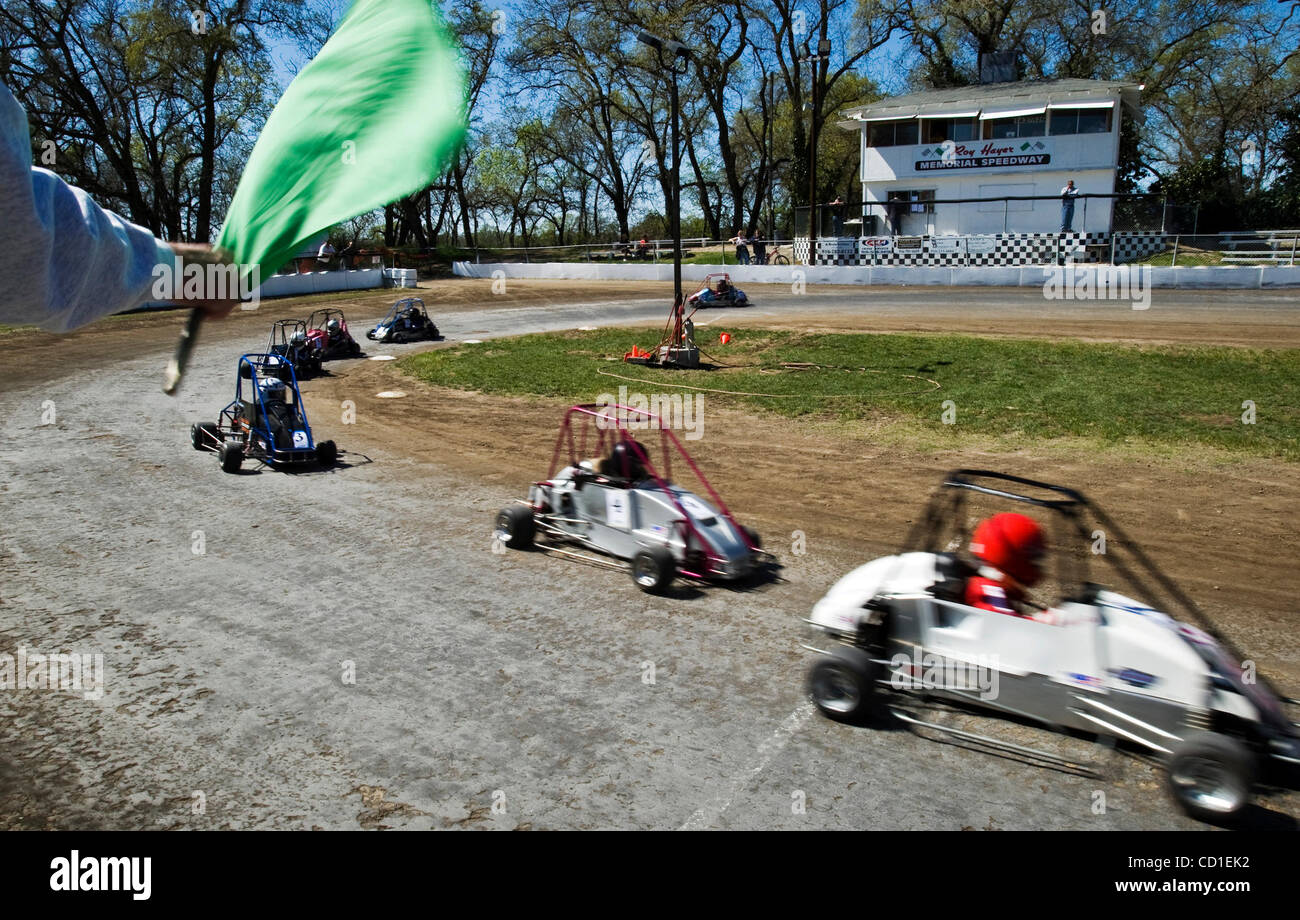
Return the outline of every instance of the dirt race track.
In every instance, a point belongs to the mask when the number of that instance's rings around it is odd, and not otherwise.
[[[231,398],[236,356],[263,348],[270,320],[312,309],[277,301],[205,329],[181,396],[171,400],[158,389],[181,315],[118,316],[70,336],[9,332],[0,377],[0,651],[102,653],[106,687],[101,697],[39,690],[0,693],[0,828],[744,828],[1123,829],[1203,827],[1175,813],[1157,769],[1075,738],[1009,728],[1050,749],[1100,759],[1099,777],[1070,775],[893,730],[850,728],[821,719],[804,698],[801,618],[839,574],[897,546],[945,469],[977,465],[1080,487],[1114,515],[1286,692],[1300,690],[1295,544],[1300,523],[1300,476],[1283,461],[1069,444],[915,443],[867,424],[849,432],[713,406],[693,452],[740,519],[756,527],[782,562],[781,581],[747,591],[682,588],[666,599],[643,595],[624,574],[534,553],[493,553],[492,516],[545,471],[562,405],[425,388],[383,361],[339,361],[303,388],[316,437],[338,440],[343,462],[333,472],[221,474],[215,456],[190,449],[189,423],[209,419]],[[1291,292],[1157,292],[1149,312],[1108,304],[1045,304],[1039,291],[817,288],[800,297],[778,287],[751,290],[755,307],[700,316],[716,325],[1074,337],[1091,340],[1300,347],[1300,308]],[[663,285],[515,282],[500,296],[484,281],[428,282],[420,292],[449,342],[579,326],[658,322],[667,311]],[[313,306],[342,306],[358,339],[395,297],[392,291],[312,299]],[[1300,796],[1284,789],[1261,797],[1249,820],[1258,827],[1292,827]],[[993,719],[949,714],[985,732],[1009,730]],[[401,355],[430,345],[373,346],[366,353]],[[807,554],[790,552],[795,530],[806,535]],[[355,402],[355,424],[343,424],[343,401]],[[1106,812],[1094,814],[1095,791],[1105,792]]]

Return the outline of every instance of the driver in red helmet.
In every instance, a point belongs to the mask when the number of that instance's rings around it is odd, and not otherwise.
[[[995,515],[981,522],[972,535],[969,551],[983,563],[976,575],[968,580],[965,592],[965,603],[973,607],[1016,616],[1031,617],[1039,608],[1029,601],[1027,589],[1038,583],[1042,578],[1041,562],[1045,552],[1045,542],[1041,528],[1034,520],[1022,514],[1007,512]]]

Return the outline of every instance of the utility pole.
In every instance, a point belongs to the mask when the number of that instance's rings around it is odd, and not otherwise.
[[[806,59],[811,64],[812,74],[812,99],[809,153],[809,252],[807,264],[816,264],[818,231],[817,222],[818,210],[816,188],[818,127],[819,91],[824,71],[824,64],[829,58],[831,46],[829,39],[821,38],[818,43],[816,56],[810,53]]]
[[[678,77],[687,73],[690,50],[678,41],[662,39],[643,30],[637,37],[640,42],[655,49],[660,68],[668,68],[671,75],[670,92],[672,151],[672,160],[670,190],[672,200],[665,204],[670,210],[670,221],[673,240],[674,290],[674,310],[684,303],[681,272],[680,187],[680,130]],[[665,52],[669,59],[665,63]]]

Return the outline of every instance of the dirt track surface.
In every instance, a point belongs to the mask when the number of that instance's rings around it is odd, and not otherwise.
[[[39,691],[0,693],[0,715],[12,738],[0,757],[0,826],[72,828],[366,827],[1109,828],[1199,827],[1174,813],[1155,769],[1107,754],[1101,779],[1070,776],[893,731],[848,728],[821,719],[803,699],[802,616],[847,568],[895,547],[945,468],[988,466],[1079,486],[1118,518],[1285,690],[1300,688],[1294,555],[1300,496],[1294,466],[1273,461],[1113,453],[1101,463],[1087,445],[943,446],[913,451],[864,427],[848,434],[710,404],[704,438],[690,447],[740,518],[755,525],[783,564],[783,581],[748,592],[683,589],[665,600],[641,595],[626,575],[542,555],[492,552],[491,516],[545,470],[561,405],[424,388],[384,361],[342,361],[303,388],[316,437],[337,439],[345,462],[331,473],[222,475],[213,456],[189,449],[188,423],[212,417],[231,397],[235,356],[262,348],[270,319],[309,311],[273,302],[206,330],[181,396],[170,400],[157,389],[180,315],[115,318],[67,338],[22,332],[5,336],[0,454],[0,650],[101,652],[108,674],[103,698]],[[1045,309],[1040,295],[995,290],[816,290],[804,296],[755,288],[755,308],[699,314],[704,322],[836,329],[949,331],[1271,347],[1300,344],[1300,310],[1284,295],[1157,293],[1146,313],[1106,306]],[[507,295],[492,295],[489,282],[450,281],[419,291],[449,340],[662,318],[662,285],[510,283]],[[381,292],[315,301],[344,307],[358,338],[396,295]],[[1287,827],[1298,801],[1290,791],[1263,798],[1255,823]],[[1032,733],[1032,742],[1088,756],[1085,741]],[[428,345],[369,346],[366,354],[402,354]],[[794,530],[806,534],[807,554],[789,552]],[[1106,791],[1107,814],[1092,814],[1095,790]],[[355,402],[355,424],[342,424],[342,401]],[[997,721],[961,719],[997,733]],[[58,420],[40,425],[48,402]]]

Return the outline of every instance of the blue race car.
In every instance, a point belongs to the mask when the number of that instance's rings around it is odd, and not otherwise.
[[[744,292],[735,287],[727,273],[711,273],[706,275],[704,287],[687,298],[687,303],[697,307],[728,306],[744,306],[748,304],[748,299]]]
[[[269,354],[245,354],[239,360],[235,399],[221,411],[216,423],[195,423],[191,428],[192,444],[196,450],[211,450],[218,453],[223,471],[236,474],[245,459],[256,460],[273,468],[312,465],[328,468],[336,463],[338,452],[333,440],[315,443],[305,415],[293,365],[280,356]]]
[[[366,333],[367,338],[380,342],[402,343],[423,338],[434,340],[440,339],[439,330],[428,315],[423,302],[420,298],[406,298],[395,303],[384,320]]]

